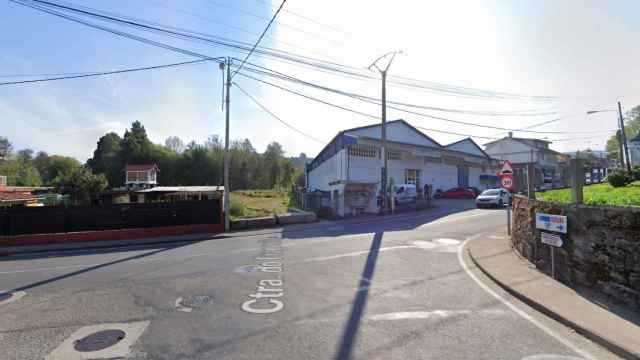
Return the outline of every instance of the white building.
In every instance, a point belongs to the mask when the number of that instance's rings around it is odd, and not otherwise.
[[[125,170],[125,186],[130,187],[140,187],[144,188],[151,187],[157,185],[157,173],[160,171],[156,164],[141,164],[139,165],[126,165]]]
[[[415,184],[420,194],[425,184],[431,184],[434,192],[438,189],[445,190],[455,187],[476,187],[482,189],[495,186],[498,180],[496,174],[500,166],[497,161],[484,152],[474,141],[468,138],[444,147],[402,119],[387,122],[387,135],[388,179],[395,184]],[[373,213],[378,211],[377,197],[380,191],[382,160],[380,156],[381,140],[381,124],[375,124],[341,131],[333,139],[307,166],[307,192],[322,191],[330,192],[332,207],[341,216],[364,212]]]
[[[545,184],[551,185],[556,184],[561,185],[565,176],[565,169],[570,156],[560,153],[549,148],[550,142],[545,140],[513,137],[511,133],[507,137],[484,144],[486,153],[492,157],[504,161],[510,161],[513,165],[516,184],[516,188],[520,189],[521,185],[526,183],[525,169],[527,164],[534,164],[536,172],[536,186],[541,187]]]
[[[636,137],[630,140],[628,145],[629,149],[631,165],[636,167],[636,165],[640,166],[640,132]]]

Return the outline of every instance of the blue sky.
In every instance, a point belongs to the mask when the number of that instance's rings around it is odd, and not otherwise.
[[[289,0],[284,8],[315,20],[310,21],[288,12],[282,12],[261,45],[317,57],[330,58],[349,65],[364,68],[380,54],[390,50],[403,49],[406,54],[397,58],[391,70],[393,74],[458,85],[528,94],[562,96],[555,106],[566,119],[538,129],[552,131],[604,131],[615,127],[614,113],[585,117],[584,112],[596,108],[612,108],[618,98],[628,107],[640,104],[640,94],[637,38],[640,28],[637,19],[639,7],[634,1],[478,1],[423,2],[333,1],[318,2]],[[0,135],[9,137],[15,146],[74,156],[83,161],[90,156],[99,137],[107,131],[122,132],[133,121],[142,120],[153,142],[161,143],[170,135],[201,142],[212,134],[222,135],[224,115],[221,111],[221,76],[216,64],[203,64],[171,69],[37,84],[0,87]],[[0,2],[0,75],[82,72],[154,65],[195,59],[89,28],[6,1]],[[276,6],[260,0],[189,0],[103,1],[73,0],[73,3],[246,42],[254,43]],[[343,128],[368,124],[373,121],[305,100],[237,77],[237,82],[283,119],[318,138],[328,140]],[[249,138],[260,152],[271,141],[279,141],[292,156],[302,152],[314,156],[323,146],[281,126],[235,89],[232,94],[232,138]],[[477,100],[389,88],[389,97],[393,100],[460,109],[505,111],[547,107],[539,104]],[[364,82],[321,73],[254,56],[251,61],[322,84],[374,96],[380,94],[377,81]],[[415,125],[481,136],[497,136],[500,131],[447,123],[389,111],[389,119],[402,117]],[[553,117],[498,118],[442,113],[433,113],[451,119],[516,128],[547,120]],[[224,49],[136,32],[140,35],[211,56],[242,56]],[[378,115],[379,108],[313,90],[297,88],[312,95]],[[598,138],[554,143],[557,150],[604,146],[605,134]],[[442,144],[459,140],[460,136],[427,132]],[[558,134],[552,138],[574,138],[586,135]],[[0,81],[15,80],[3,76]]]

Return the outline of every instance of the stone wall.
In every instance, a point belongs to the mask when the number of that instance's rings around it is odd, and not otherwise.
[[[540,212],[568,216],[568,234],[562,235],[564,246],[555,250],[556,275],[559,280],[571,286],[579,285],[596,289],[640,311],[640,207],[595,206],[564,204],[532,200],[516,195],[513,202],[512,233],[511,239],[514,248],[523,256],[536,265],[536,267],[550,275],[551,271],[550,247],[540,242],[540,232],[535,229],[535,213]]]

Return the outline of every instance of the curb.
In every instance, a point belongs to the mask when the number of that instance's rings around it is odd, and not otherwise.
[[[542,304],[528,297],[506,284],[496,278],[483,267],[475,258],[469,249],[467,249],[469,256],[476,267],[486,276],[505,291],[511,295],[537,311],[542,313],[547,316],[572,329],[581,335],[602,346],[611,352],[625,359],[640,360],[640,355],[615,342],[572,321]]]

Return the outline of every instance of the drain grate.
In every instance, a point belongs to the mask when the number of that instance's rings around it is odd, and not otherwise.
[[[213,297],[209,295],[193,295],[195,296],[186,297],[181,301],[181,305],[183,306],[190,307],[200,307],[204,306],[208,304],[212,301]]]
[[[74,342],[74,350],[81,352],[86,352],[99,351],[107,348],[114,345],[124,339],[126,335],[124,331],[120,330],[115,330],[111,329],[96,332]]]
[[[10,299],[13,295],[12,293],[7,292],[3,292],[1,293],[0,294],[0,302]]]

